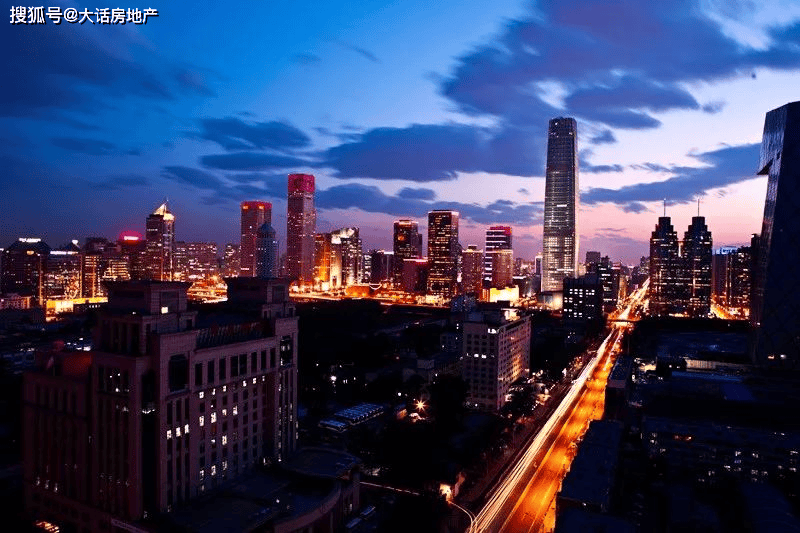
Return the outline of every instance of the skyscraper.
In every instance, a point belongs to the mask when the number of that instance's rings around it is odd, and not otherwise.
[[[486,230],[485,241],[484,272],[483,278],[487,283],[492,281],[492,252],[495,250],[512,250],[512,228],[509,226],[492,226]]]
[[[457,277],[458,256],[460,252],[458,239],[459,213],[454,211],[442,210],[435,210],[428,213],[428,259],[429,269],[427,287],[427,292],[432,295],[442,296],[448,298],[454,296]]]
[[[466,250],[462,250],[462,281],[461,279],[462,291],[465,294],[475,294],[479,299],[482,295],[483,285],[484,257],[483,252],[474,245],[469,245]]]
[[[268,202],[260,201],[245,201],[240,204],[241,216],[240,266],[240,276],[245,277],[254,277],[257,275],[256,270],[256,243],[258,231],[264,223],[271,224],[272,220],[271,214],[272,204]]]
[[[5,294],[16,293],[26,296],[32,296],[38,305],[43,306],[46,295],[45,290],[45,276],[48,257],[50,253],[50,247],[39,238],[20,238],[3,251],[2,287],[0,285],[0,292]]]
[[[658,223],[651,235],[650,244],[649,273],[650,277],[649,288],[649,313],[656,315],[666,315],[673,311],[678,296],[677,292],[681,267],[677,234],[672,226],[670,217],[664,216],[658,218]]]
[[[289,278],[293,281],[298,281],[302,283],[313,283],[314,269],[314,238],[316,227],[316,212],[314,202],[315,176],[307,174],[288,174],[287,237],[286,265]]]
[[[800,342],[797,337],[800,330],[800,228],[797,221],[800,214],[800,157],[800,101],[785,105],[766,113],[759,166],[759,174],[768,176],[768,181],[762,228],[760,238],[757,242],[758,258],[755,269],[753,297],[750,318],[751,324],[757,328],[753,354],[756,362],[764,364],[778,364],[797,368],[800,363]]]
[[[496,249],[489,253],[492,263],[492,274],[490,282],[493,288],[505,288],[513,285],[513,251],[509,248],[504,249]]]
[[[685,233],[682,252],[682,259],[685,282],[682,288],[684,295],[685,307],[688,314],[693,317],[707,317],[710,311],[711,296],[712,260],[712,240],[711,233],[706,226],[704,217],[697,216],[692,218],[692,223]]]
[[[151,214],[146,219],[146,229],[145,268],[148,279],[163,281],[169,281],[173,280],[174,264],[175,233],[174,231],[175,217],[169,210],[168,203],[164,202]]]
[[[260,278],[270,279],[278,277],[279,243],[274,229],[267,221],[258,228],[255,253],[256,267],[255,275]]]
[[[393,268],[395,281],[398,282],[402,279],[405,259],[416,259],[422,257],[422,236],[418,230],[418,222],[406,219],[402,219],[394,222],[393,246],[394,258]]]
[[[574,277],[577,271],[578,249],[578,236],[577,223],[579,204],[577,144],[577,127],[575,119],[558,117],[549,121],[546,173],[545,205],[543,239],[543,263],[542,292],[556,292],[562,290],[564,277]]]

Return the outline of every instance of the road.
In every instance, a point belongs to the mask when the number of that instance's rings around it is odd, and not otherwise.
[[[631,296],[624,310],[617,315],[621,321],[612,323],[612,330],[597,350],[596,354],[575,381],[570,391],[519,460],[498,485],[474,520],[469,532],[504,532],[511,533],[548,531],[553,529],[555,518],[555,497],[576,450],[579,441],[591,420],[602,417],[606,382],[625,332],[633,325],[625,321],[630,317],[631,309],[645,297],[647,288],[647,283]]]

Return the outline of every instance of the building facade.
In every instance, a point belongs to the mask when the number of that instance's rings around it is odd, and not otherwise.
[[[493,266],[491,253],[496,250],[512,250],[512,228],[509,226],[492,226],[486,230],[485,240],[484,275],[484,279],[488,284],[492,282],[492,270]]]
[[[462,376],[468,387],[466,402],[471,406],[491,411],[499,410],[506,403],[506,396],[512,384],[520,378],[525,376],[530,366],[530,317],[519,314],[516,310],[496,308],[471,313],[463,323]]]
[[[0,292],[4,294],[19,294],[25,296],[32,296],[35,304],[43,305],[46,297],[45,288],[45,279],[47,263],[51,248],[39,238],[20,238],[3,250],[2,270]]]
[[[240,264],[240,275],[243,277],[255,277],[257,274],[257,266],[256,249],[259,229],[266,223],[271,225],[272,221],[272,203],[261,201],[245,201],[240,204],[241,217]]]
[[[483,279],[485,267],[483,251],[478,249],[476,245],[469,245],[466,250],[462,250],[462,276],[461,280],[462,290],[463,294],[472,294],[481,299],[483,290]]]
[[[256,261],[256,268],[255,275],[260,278],[277,278],[279,274],[279,242],[274,228],[266,221],[259,228],[257,233],[255,257]]]
[[[46,353],[38,370],[25,375],[23,388],[24,444],[23,451],[24,500],[32,517],[75,531],[148,531],[147,519],[178,509],[213,488],[264,463],[283,460],[296,448],[297,318],[288,296],[288,281],[230,277],[228,284],[229,302],[198,311],[187,309],[187,283],[142,281],[109,283],[109,302],[100,314],[94,337],[94,352]]]
[[[710,312],[712,285],[712,237],[703,217],[697,216],[692,218],[692,222],[685,233],[682,248],[682,259],[685,275],[682,289],[683,295],[683,304],[689,316],[699,318],[708,316]]]
[[[428,294],[448,298],[454,296],[456,287],[458,261],[460,253],[458,239],[459,221],[459,213],[454,211],[440,210],[430,211],[428,217],[428,264],[429,270],[428,274],[427,289]]]
[[[658,316],[668,314],[672,311],[679,296],[678,292],[681,268],[678,238],[669,217],[659,217],[658,223],[651,235],[650,242],[649,271],[649,284],[648,293],[650,314]]]
[[[800,102],[793,102],[766,113],[759,166],[759,174],[768,176],[768,181],[762,228],[758,244],[758,259],[755,267],[753,300],[751,305],[750,322],[756,328],[756,340],[752,349],[756,363],[783,365],[797,368],[800,363],[800,345],[796,336],[800,330],[800,263],[797,259],[800,255],[800,227],[797,222],[800,215],[800,182],[796,179],[800,172]]]
[[[422,236],[419,232],[417,222],[412,220],[402,219],[394,222],[393,244],[394,260],[394,279],[399,282],[402,278],[404,261],[406,259],[417,259],[422,257]]]
[[[301,283],[312,283],[314,274],[314,239],[316,228],[316,212],[314,200],[315,186],[315,176],[307,174],[289,174],[288,179],[287,229],[287,242],[286,265],[288,277],[292,280]]]
[[[503,249],[496,249],[486,254],[491,258],[492,268],[490,283],[490,287],[502,289],[513,285],[513,251],[508,247]]]
[[[549,121],[545,194],[545,203],[543,241],[543,259],[542,292],[557,292],[562,290],[564,277],[575,277],[578,266],[578,222],[579,200],[577,138],[577,124],[574,118],[556,118]]]
[[[145,268],[147,279],[162,281],[172,281],[174,272],[175,224],[175,217],[169,210],[168,202],[163,202],[153,213],[148,216],[146,221]]]

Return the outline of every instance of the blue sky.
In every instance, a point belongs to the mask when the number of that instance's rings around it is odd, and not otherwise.
[[[532,257],[540,248],[547,119],[560,115],[578,118],[581,155],[581,255],[593,248],[630,263],[646,252],[646,242],[666,199],[677,230],[683,231],[700,203],[718,245],[743,243],[759,230],[766,182],[754,174],[765,112],[798,98],[800,63],[800,6],[790,1],[751,2],[668,0],[652,4],[639,1],[459,2],[250,2],[228,9],[211,2],[174,2],[123,6],[160,10],[146,25],[10,25],[2,33],[4,72],[0,118],[0,212],[0,247],[21,236],[42,236],[51,246],[90,235],[115,236],[124,229],[143,230],[145,216],[167,196],[176,215],[179,240],[238,241],[238,202],[260,198],[273,202],[273,225],[284,234],[286,173],[305,170],[317,176],[320,231],[359,224],[366,247],[388,247],[392,220],[404,215],[422,221],[430,208],[455,208],[462,213],[462,244],[480,243],[486,226],[496,222],[514,225],[516,255]],[[96,5],[48,3],[94,10]]]

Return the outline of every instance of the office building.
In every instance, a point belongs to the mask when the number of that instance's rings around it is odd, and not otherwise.
[[[469,245],[466,250],[462,250],[462,275],[461,279],[462,291],[465,294],[474,294],[479,300],[482,296],[485,265],[483,252],[478,249],[476,245]]]
[[[2,284],[0,291],[4,294],[19,294],[23,296],[32,296],[35,304],[42,306],[46,297],[45,290],[45,276],[47,261],[51,248],[39,238],[20,238],[10,245],[3,251],[2,270]]]
[[[487,254],[491,260],[492,266],[490,282],[490,287],[500,289],[513,286],[513,251],[508,247],[503,249],[495,249]]]
[[[118,253],[126,262],[128,266],[129,279],[137,280],[140,279],[147,279],[146,257],[147,243],[145,238],[138,232],[128,230],[123,232],[118,236],[117,245]]]
[[[315,186],[315,176],[307,174],[288,174],[287,237],[286,267],[289,279],[301,283],[312,283],[314,274],[314,239],[316,228],[316,212],[314,200]]]
[[[603,288],[601,280],[597,273],[590,273],[578,278],[566,278],[563,287],[563,318],[568,329],[574,332],[583,332],[587,326],[602,320],[603,314]]]
[[[711,234],[706,225],[704,217],[697,216],[692,218],[692,222],[685,233],[682,245],[682,260],[684,273],[682,287],[684,306],[688,315],[697,318],[708,317],[710,310],[712,286],[711,282],[712,274],[712,239]]]
[[[556,118],[549,121],[546,174],[544,224],[543,237],[543,255],[542,292],[557,292],[562,290],[564,277],[575,277],[578,266],[578,217],[579,203],[577,129],[576,121],[572,118]]]
[[[369,252],[370,262],[370,269],[368,281],[373,284],[381,283],[392,279],[394,271],[394,252],[383,250],[372,250]],[[366,270],[366,255],[365,257],[365,272]]]
[[[175,243],[174,261],[175,267],[175,272],[174,276],[176,281],[196,281],[204,279],[217,273],[218,269],[218,262],[217,247],[216,243],[210,242],[187,242],[179,241]]]
[[[471,406],[491,411],[499,410],[506,403],[506,397],[512,384],[527,373],[530,363],[530,317],[521,314],[516,310],[496,307],[472,312],[463,323],[462,376],[468,387],[466,402]]]
[[[322,290],[340,288],[361,283],[363,274],[363,252],[358,228],[342,228],[329,233],[316,234],[315,241],[314,284],[320,284]]]
[[[408,293],[421,294],[427,290],[427,286],[429,274],[429,268],[428,259],[404,259],[403,263],[404,267],[401,283],[402,290]]]
[[[151,214],[147,218],[146,223],[145,266],[147,279],[162,281],[172,281],[174,272],[175,222],[175,217],[169,210],[168,202],[164,202]]]
[[[256,250],[258,234],[259,229],[266,223],[271,225],[272,221],[272,217],[271,213],[272,207],[272,203],[261,201],[245,201],[240,204],[241,217],[240,264],[240,276],[245,277],[255,277],[257,266]]]
[[[422,236],[418,230],[418,222],[406,219],[402,219],[394,222],[393,244],[394,262],[394,274],[395,280],[399,282],[402,278],[405,259],[417,259],[422,257]]]
[[[800,210],[800,184],[797,179],[800,172],[800,102],[793,102],[766,113],[759,166],[759,174],[768,176],[768,181],[762,228],[758,245],[758,260],[756,265],[754,294],[750,317],[751,324],[757,328],[753,354],[757,363],[776,364],[797,368],[800,363],[800,344],[796,341],[800,326],[800,226],[797,221]]]
[[[240,244],[228,243],[225,246],[222,259],[222,272],[225,277],[235,277],[239,276],[241,263],[240,260]]]
[[[496,287],[493,283],[492,271],[493,265],[493,257],[491,254],[496,250],[512,250],[512,228],[509,226],[502,226],[496,225],[487,229],[485,237],[484,276],[484,280],[486,283]]]
[[[678,238],[672,225],[670,217],[659,217],[658,223],[651,235],[650,242],[649,271],[649,286],[648,293],[650,314],[658,316],[669,314],[674,311],[679,295],[681,268]]]
[[[593,272],[593,265],[597,265],[601,260],[601,252],[597,251],[586,251],[585,263],[587,272]]]
[[[274,229],[268,222],[264,222],[258,230],[257,234],[255,254],[256,264],[256,268],[255,275],[260,278],[270,279],[271,278],[277,278],[279,274],[279,242]]]
[[[459,218],[459,213],[454,211],[440,210],[430,211],[428,217],[428,279],[427,292],[431,295],[449,298],[455,294],[458,262],[460,254],[458,238]]]
[[[146,281],[109,282],[109,303],[99,313],[92,352],[56,352],[43,355],[38,371],[26,373],[23,384],[23,488],[26,507],[34,520],[45,520],[69,531],[149,531],[161,528],[141,521],[181,510],[195,499],[230,480],[253,471],[258,464],[283,461],[295,450],[297,401],[297,316],[289,299],[287,281],[250,278],[228,278],[228,302],[191,311],[187,306],[187,283]]]
[[[62,300],[80,298],[82,294],[82,257],[81,250],[76,241],[72,241],[70,244],[51,250],[47,258],[45,270],[45,299]]]

